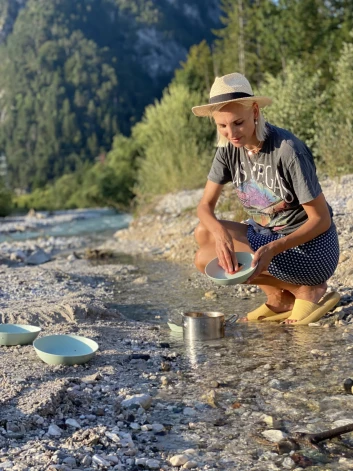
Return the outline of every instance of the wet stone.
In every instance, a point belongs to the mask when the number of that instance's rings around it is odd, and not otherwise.
[[[347,378],[344,382],[343,385],[344,389],[347,394],[352,394],[353,380],[351,378]]]

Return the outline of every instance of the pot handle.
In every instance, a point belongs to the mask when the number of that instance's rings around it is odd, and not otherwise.
[[[232,325],[238,320],[239,316],[238,314],[234,314],[230,316],[226,321],[226,325]]]

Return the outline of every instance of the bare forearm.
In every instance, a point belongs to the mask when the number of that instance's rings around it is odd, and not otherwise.
[[[200,203],[197,209],[197,215],[201,222],[211,234],[215,234],[224,231],[222,224],[218,220],[215,215],[214,210],[209,204],[204,204]]]

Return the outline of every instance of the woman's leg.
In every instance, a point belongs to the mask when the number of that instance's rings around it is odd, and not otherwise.
[[[325,293],[327,288],[326,282],[316,286],[295,285],[278,279],[274,277],[267,272],[263,272],[252,283],[260,287],[267,297],[267,306],[274,312],[278,313],[291,310],[294,304],[295,299],[301,299],[317,303]],[[195,258],[195,265],[203,274],[206,265],[216,256],[215,245],[215,241],[211,233],[200,223],[195,230],[195,237],[200,247]],[[239,223],[227,221],[220,221],[232,236],[234,249],[236,251],[243,251],[253,253],[247,238],[247,225]]]

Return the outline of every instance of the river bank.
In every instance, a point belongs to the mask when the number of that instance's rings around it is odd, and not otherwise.
[[[326,470],[347,470],[353,468],[353,438],[350,433],[329,442],[321,451],[302,444],[299,450],[285,442],[287,446],[277,446],[278,441],[298,431],[317,432],[353,422],[353,397],[342,385],[352,375],[353,305],[353,271],[351,267],[353,218],[352,177],[348,176],[340,182],[324,182],[323,189],[334,210],[341,246],[341,258],[337,272],[329,282],[329,288],[338,290],[342,297],[340,305],[315,327],[288,327],[257,324],[236,326],[227,330],[226,338],[200,345],[184,344],[181,337],[170,332],[164,321],[172,308],[201,302],[211,310],[221,309],[228,314],[238,308],[243,316],[251,304],[259,304],[262,298],[254,287],[216,287],[192,268],[194,249],[193,233],[197,220],[193,209],[201,192],[188,192],[163,198],[153,214],[143,216],[108,240],[92,242],[84,237],[51,240],[57,244],[54,252],[48,251],[48,239],[0,244],[1,262],[0,322],[33,323],[42,327],[42,335],[54,333],[73,333],[95,339],[100,347],[95,357],[85,365],[70,367],[55,367],[44,364],[37,357],[32,346],[0,347],[1,374],[0,469],[27,470],[82,470],[109,469],[133,471],[154,469],[173,470],[181,469],[259,471],[291,469]],[[37,265],[28,264],[28,257],[41,250],[51,253],[51,260]],[[138,321],[131,321],[130,312],[136,312]]]

